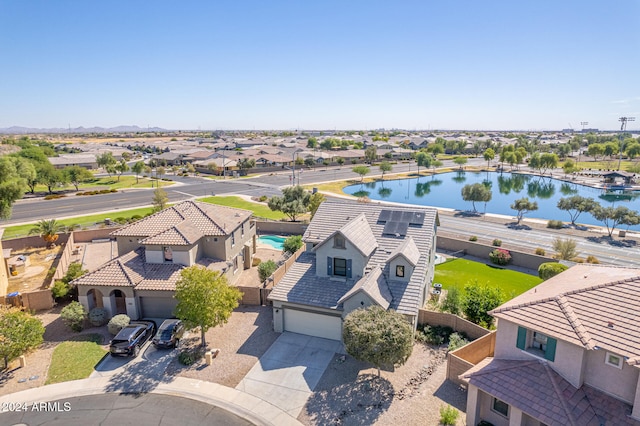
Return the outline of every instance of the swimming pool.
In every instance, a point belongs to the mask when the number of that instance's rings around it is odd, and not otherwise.
[[[283,237],[272,235],[263,235],[258,238],[258,243],[266,244],[270,246],[275,249],[282,250],[283,250],[283,244],[286,239],[287,238]]]

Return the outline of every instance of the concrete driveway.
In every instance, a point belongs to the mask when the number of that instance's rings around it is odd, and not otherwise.
[[[327,367],[336,353],[344,353],[344,347],[342,343],[337,341],[293,333],[285,332],[270,347],[236,387],[236,389],[250,394],[266,401],[285,411],[293,417],[297,417],[315,388]]]

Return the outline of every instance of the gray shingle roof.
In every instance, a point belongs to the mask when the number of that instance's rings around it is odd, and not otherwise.
[[[362,203],[349,200],[329,199],[321,204],[302,238],[308,243],[321,244],[336,232],[363,214],[378,246],[372,251],[365,271],[373,271],[377,267],[381,269],[384,275],[389,276],[389,268],[386,263],[390,255],[404,243],[405,238],[382,234],[385,225],[378,220],[381,210],[389,207],[373,203]],[[351,279],[338,285],[326,278],[315,277],[315,253],[311,252],[300,257],[293,267],[278,284],[269,296],[271,300],[285,301],[337,309],[339,299],[357,283]],[[386,279],[392,299],[389,307],[403,314],[416,315],[420,305],[432,242],[435,237],[435,227],[437,223],[437,210],[431,208],[394,206],[394,210],[417,212],[423,212],[420,226],[410,225],[407,230],[407,237],[412,237],[420,254],[409,282]],[[303,272],[296,268],[303,257],[306,263]],[[316,304],[313,300],[321,301]]]
[[[628,358],[627,363],[631,365],[640,364],[640,328],[636,327],[640,310],[640,269],[622,268],[594,265],[577,265],[530,290],[490,312],[495,317],[506,320],[588,349],[593,349],[597,346]]]

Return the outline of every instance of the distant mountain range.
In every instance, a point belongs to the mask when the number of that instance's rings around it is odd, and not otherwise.
[[[96,127],[87,128],[83,127],[69,128],[31,128],[18,126],[14,126],[6,128],[0,128],[0,134],[23,134],[46,133],[67,133],[71,134],[94,133],[118,133],[141,132],[166,132],[166,129],[156,127],[144,128],[134,125],[124,125],[110,128]]]

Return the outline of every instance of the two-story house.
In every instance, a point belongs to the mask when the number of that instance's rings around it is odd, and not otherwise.
[[[498,319],[494,357],[485,359],[461,377],[468,379],[467,424],[476,426],[482,420],[497,426],[508,425],[640,425],[640,382],[639,378],[640,354],[640,269],[636,269],[591,265],[577,265],[502,305],[489,313]]]
[[[375,304],[404,314],[415,327],[419,308],[423,306],[432,280],[436,241],[437,211],[431,208],[386,206],[378,204],[331,199],[321,204],[303,237],[307,248],[272,291],[268,299],[273,302],[274,328],[277,332],[288,331],[341,341],[343,319],[350,311]]]
[[[241,271],[250,267],[254,252],[255,226],[250,220],[252,212],[244,210],[193,201],[185,201],[121,228],[110,234],[116,239],[118,256],[94,271],[74,280],[72,284],[77,285],[79,302],[88,310],[97,307],[104,307],[113,315],[125,313],[134,319],[145,317],[170,318],[177,303],[174,297],[176,283],[183,268],[197,264],[223,273],[232,284]]]

